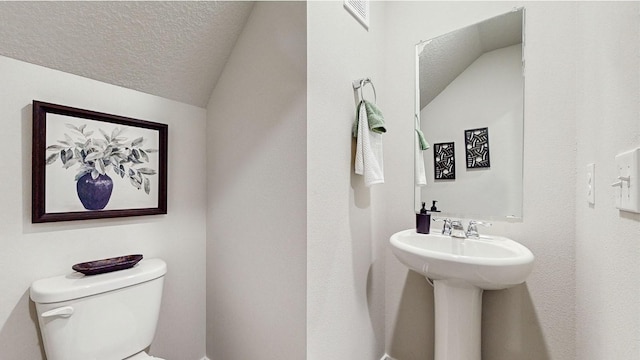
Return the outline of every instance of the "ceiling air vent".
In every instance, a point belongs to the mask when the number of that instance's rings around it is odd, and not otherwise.
[[[344,7],[364,26],[367,30],[369,27],[369,0],[344,0]]]

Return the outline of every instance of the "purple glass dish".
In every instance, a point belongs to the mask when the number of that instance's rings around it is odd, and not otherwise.
[[[72,269],[85,275],[93,275],[111,272],[130,268],[137,264],[144,256],[136,253],[135,255],[129,255],[111,258],[79,263],[72,266]]]

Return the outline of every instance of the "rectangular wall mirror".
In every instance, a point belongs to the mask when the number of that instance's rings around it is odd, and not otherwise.
[[[446,216],[483,219],[522,219],[523,177],[524,83],[524,9],[520,8],[470,26],[416,44],[416,128],[422,132],[416,131],[415,171],[416,211],[424,201],[429,209],[434,200],[438,201],[438,209]],[[434,144],[452,144],[455,150],[452,156],[441,157],[436,154]],[[454,176],[443,176],[442,171],[451,167],[455,163]],[[430,147],[422,151],[419,139],[421,134]]]

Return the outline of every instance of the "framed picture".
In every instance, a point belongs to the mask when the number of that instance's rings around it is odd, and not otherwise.
[[[455,147],[454,142],[449,142],[445,143],[434,143],[434,176],[436,180],[444,180],[455,179]]]
[[[475,129],[465,130],[466,163],[466,167],[469,169],[480,168],[486,168],[490,167],[489,138],[488,127]]]
[[[167,214],[167,155],[168,125],[37,101],[33,101],[32,206],[32,223],[162,214]]]

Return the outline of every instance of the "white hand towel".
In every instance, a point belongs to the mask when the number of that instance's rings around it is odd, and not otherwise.
[[[414,170],[415,168],[415,185],[420,187],[421,186],[426,186],[427,184],[425,168],[424,157],[424,153],[421,149],[418,136],[419,136],[417,132],[415,132],[415,143],[414,147],[415,151],[414,159],[415,163]]]
[[[383,151],[382,138],[381,134],[371,131],[369,127],[365,105],[361,101],[358,113],[358,129],[355,162],[355,170],[356,174],[363,175],[365,185],[369,187],[375,184],[384,183],[383,162]]]

